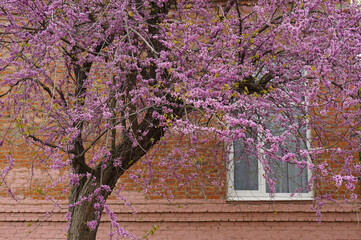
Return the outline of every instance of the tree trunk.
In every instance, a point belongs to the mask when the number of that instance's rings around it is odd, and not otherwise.
[[[88,227],[87,222],[90,221],[97,220],[96,212],[99,211],[99,217],[101,217],[102,212],[102,208],[98,210],[93,206],[96,202],[95,196],[90,197],[92,198],[86,200],[81,204],[73,207],[68,210],[71,214],[70,226],[68,230],[68,240],[95,240],[99,224],[99,220],[96,229],[92,230]],[[77,186],[72,186],[70,197],[69,201],[71,205],[75,203],[71,199],[77,199],[81,196],[86,197],[93,193],[100,186],[93,186],[92,181],[86,181],[86,182]],[[77,194],[76,198],[73,194]],[[107,198],[108,194],[104,197]]]
[[[99,200],[97,197],[102,196],[103,204],[107,200],[121,175],[147,153],[161,138],[164,134],[164,129],[158,126],[158,121],[152,118],[153,109],[148,111],[139,127],[144,133],[147,129],[148,134],[138,140],[139,146],[133,146],[133,142],[128,138],[124,138],[122,142],[117,146],[115,150],[111,152],[111,158],[105,164],[105,168],[103,162],[99,163],[96,168],[92,170],[92,177],[82,177],[79,182],[71,186],[69,197],[69,205],[75,205],[68,210],[71,214],[70,226],[68,232],[68,240],[95,240],[103,208],[95,209],[94,205]],[[83,166],[85,163],[84,155],[79,155],[84,149],[81,144],[76,144],[75,148],[78,155],[73,161],[72,166],[73,171],[77,174],[86,175],[87,173]],[[86,222],[98,220],[98,224],[94,230],[90,230]],[[113,161],[118,158],[122,160],[122,167],[115,167]],[[102,187],[101,192],[96,196],[94,194],[96,190]],[[181,117],[181,111],[176,109],[175,113]],[[87,197],[81,204],[78,202]],[[148,127],[151,122],[153,127]],[[104,189],[105,185],[107,189]]]

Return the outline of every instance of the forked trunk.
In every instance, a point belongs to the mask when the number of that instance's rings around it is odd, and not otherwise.
[[[71,214],[70,226],[68,232],[68,240],[95,240],[99,224],[93,230],[86,224],[91,221],[100,219],[103,209],[100,202],[100,208],[96,209],[94,205],[99,199],[99,195],[102,195],[103,205],[111,193],[121,175],[141,158],[151,147],[155,145],[164,134],[164,128],[158,127],[159,121],[152,118],[153,110],[148,111],[139,127],[143,132],[147,131],[148,134],[138,141],[139,146],[133,146],[133,142],[128,138],[124,138],[122,142],[111,153],[112,155],[111,160],[99,163],[96,168],[92,170],[92,177],[82,177],[78,183],[72,185],[69,196],[69,204],[73,206],[68,210]],[[85,163],[84,155],[79,154],[85,150],[79,143],[76,147],[79,157],[73,160],[72,170],[80,176],[85,176],[87,173],[84,167]],[[122,159],[122,167],[114,166],[114,159]],[[178,116],[182,116],[180,110],[174,111]],[[153,127],[148,127],[151,122]],[[97,196],[94,195],[97,191]]]

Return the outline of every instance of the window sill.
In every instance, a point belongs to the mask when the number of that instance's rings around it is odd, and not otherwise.
[[[296,194],[295,195],[291,197],[291,194],[287,193],[279,193],[275,194],[275,196],[271,198],[269,194],[262,193],[258,192],[249,192],[235,191],[231,193],[233,194],[228,194],[227,199],[227,201],[312,201],[313,199],[313,195],[312,193],[308,193]]]

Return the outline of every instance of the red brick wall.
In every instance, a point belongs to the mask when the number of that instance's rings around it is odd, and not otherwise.
[[[149,239],[170,239],[174,240],[193,239],[215,240],[224,239],[349,239],[360,239],[361,227],[358,223],[358,216],[355,212],[356,208],[350,205],[330,206],[324,209],[322,223],[317,223],[315,214],[310,208],[312,202],[228,202],[221,200],[210,200],[206,201],[196,200],[183,200],[172,206],[165,200],[146,200],[140,195],[131,194],[127,197],[132,199],[133,205],[139,213],[134,216],[129,209],[119,204],[111,204],[111,208],[116,212],[120,225],[130,232],[135,233],[137,237],[142,237],[156,225],[160,226],[153,235],[149,235]],[[50,211],[53,206],[43,200],[24,201],[17,204],[0,200],[0,239],[66,239],[64,230],[66,226],[64,218],[65,210],[56,210],[54,215],[44,216],[46,211]],[[104,215],[99,232],[98,239],[108,239],[109,225],[108,219]]]

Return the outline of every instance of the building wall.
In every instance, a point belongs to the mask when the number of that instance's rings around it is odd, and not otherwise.
[[[149,239],[168,239],[172,240],[191,239],[277,239],[361,239],[361,230],[358,213],[360,207],[360,203],[341,205],[327,205],[322,210],[322,222],[318,223],[313,201],[226,201],[226,184],[219,188],[206,184],[204,188],[207,199],[205,201],[198,181],[180,188],[171,178],[167,183],[175,193],[173,203],[153,195],[138,193],[142,188],[139,184],[129,180],[129,172],[120,179],[120,183],[125,185],[124,190],[118,193],[129,201],[138,213],[133,215],[131,208],[125,207],[122,201],[116,200],[114,196],[108,201],[118,220],[121,227],[140,238],[147,235]],[[66,222],[65,215],[67,208],[67,193],[60,192],[64,183],[46,188],[46,183],[61,176],[61,172],[57,170],[52,171],[33,167],[27,162],[28,166],[18,167],[12,170],[6,180],[17,198],[17,202],[10,198],[4,183],[0,187],[0,239],[66,239]],[[104,213],[98,234],[98,239],[109,239],[110,221]],[[25,162],[31,151],[21,151],[25,154],[18,157]],[[134,169],[141,169],[143,165],[139,161]],[[158,225],[159,229],[154,231],[154,236],[149,233]],[[225,166],[218,166],[219,171],[225,171]],[[54,207],[53,201],[63,208]],[[52,200],[45,200],[46,196],[50,196]],[[207,165],[203,166],[205,170],[211,167]],[[219,177],[224,179],[224,175],[220,174]],[[158,181],[156,176],[153,181]]]
[[[218,240],[223,239],[360,239],[361,229],[356,212],[356,205],[329,205],[323,209],[322,222],[318,224],[316,214],[311,208],[313,202],[229,202],[221,200],[182,200],[172,204],[164,200],[145,200],[141,194],[129,194],[128,198],[132,199],[133,204],[138,214],[133,214],[129,207],[111,202],[110,205],[116,214],[120,226],[139,237],[143,237],[156,225],[160,228],[154,231],[154,235],[148,234],[148,239],[169,239],[173,240],[190,239]],[[17,203],[1,199],[0,204],[0,239],[66,239],[65,231],[66,225],[64,216],[65,210],[56,208],[47,201],[41,200],[24,200]],[[98,239],[109,239],[109,218],[104,214],[98,235]],[[53,214],[46,214],[47,211],[53,211]]]

